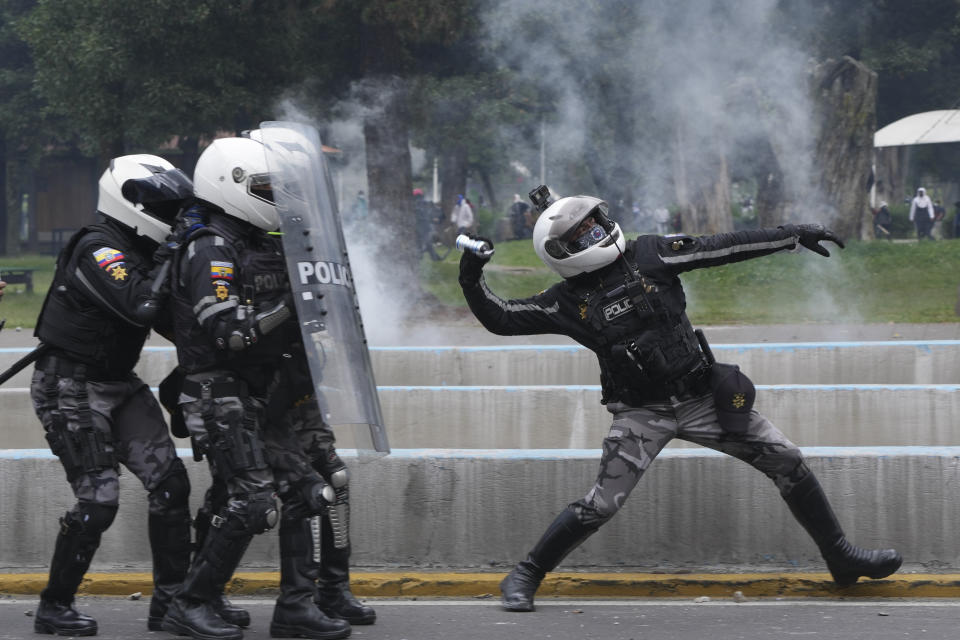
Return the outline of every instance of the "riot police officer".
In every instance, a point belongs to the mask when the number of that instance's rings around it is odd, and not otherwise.
[[[309,456],[313,467],[333,489],[335,498],[324,513],[314,518],[313,524],[318,528],[320,558],[313,568],[318,585],[317,606],[328,616],[345,620],[352,625],[367,625],[376,622],[376,610],[354,598],[349,584],[350,536],[349,470],[336,451],[334,431],[325,421],[311,379],[305,355],[299,345],[291,353],[279,378],[275,398],[280,420],[296,433],[302,450]],[[292,337],[294,343],[298,337]]]
[[[61,519],[47,585],[34,619],[35,632],[60,635],[96,635],[97,621],[73,609],[74,596],[105,531],[112,523],[118,508],[118,469],[121,462],[138,478],[149,493],[149,537],[153,557],[154,591],[148,618],[148,628],[157,630],[171,598],[187,572],[190,550],[189,481],[182,461],[178,458],[159,405],[146,384],[133,371],[158,307],[143,313],[144,302],[153,300],[154,252],[171,231],[171,223],[184,200],[193,195],[189,178],[162,158],[149,155],[130,155],[113,159],[99,181],[98,211],[104,220],[78,230],[59,255],[53,281],[43,305],[35,333],[42,345],[31,384],[31,397],[52,451],[60,460],[78,502]],[[169,329],[157,328],[169,336]]]
[[[854,584],[861,577],[882,578],[896,571],[903,560],[896,550],[864,550],[849,543],[815,475],[807,466],[799,449],[759,413],[751,410],[753,386],[738,370],[724,370],[707,356],[685,313],[685,299],[679,273],[759,257],[801,245],[826,257],[830,254],[819,242],[832,241],[842,248],[842,241],[822,226],[803,224],[698,237],[645,235],[626,243],[618,224],[608,219],[606,202],[591,196],[566,197],[551,203],[541,187],[530,195],[543,211],[534,228],[533,241],[537,255],[564,280],[530,299],[503,301],[490,290],[481,274],[488,257],[466,252],[461,259],[459,281],[471,310],[489,331],[502,335],[551,333],[565,335],[597,353],[601,371],[602,400],[614,419],[604,443],[599,475],[588,493],[561,512],[527,556],[500,583],[505,610],[533,611],[535,593],[546,573],[615,514],[655,457],[675,437],[715,449],[747,462],[772,479],[794,515],[817,544],[837,585]],[[738,386],[726,397],[731,373]]]
[[[283,252],[278,239],[270,234],[279,224],[263,143],[247,138],[223,138],[214,141],[200,156],[194,174],[194,194],[198,203],[186,214],[202,221],[204,226],[194,230],[175,258],[171,292],[179,367],[184,373],[179,392],[179,408],[196,450],[206,456],[215,485],[225,493],[222,501],[212,496],[209,504],[224,504],[209,516],[205,537],[181,589],[173,601],[162,624],[165,630],[197,638],[242,639],[242,629],[222,618],[223,589],[254,535],[269,530],[280,521],[281,588],[270,627],[272,637],[344,638],[350,634],[349,622],[327,618],[316,605],[316,585],[312,570],[313,543],[308,517],[322,513],[336,496],[300,449],[296,434],[282,422],[268,420],[267,411],[292,330],[284,327],[294,319]],[[284,501],[282,516],[276,507],[276,494]]]

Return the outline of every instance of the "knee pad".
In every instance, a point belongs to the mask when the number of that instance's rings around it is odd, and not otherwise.
[[[244,519],[247,533],[258,534],[273,528],[279,519],[279,513],[277,509],[275,493],[271,492],[261,492],[248,495],[246,514]]]
[[[155,505],[161,510],[169,510],[170,508],[185,507],[188,502],[190,491],[190,482],[182,462],[178,460],[169,473],[149,495],[151,506]]]
[[[106,505],[89,502],[79,502],[72,511],[67,512],[61,522],[62,526],[66,529],[92,536],[99,536],[111,526],[118,510],[118,505]]]
[[[327,482],[333,485],[335,489],[346,485],[348,478],[348,471],[345,464],[337,453],[335,449],[331,448],[315,459],[313,463],[314,468],[322,475]],[[333,477],[342,471],[343,473],[338,477],[343,479],[335,481]]]

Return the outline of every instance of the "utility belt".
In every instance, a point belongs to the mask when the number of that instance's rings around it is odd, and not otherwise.
[[[684,401],[704,395],[710,392],[711,366],[705,362],[698,364],[695,368],[675,379],[668,382],[656,384],[646,384],[639,388],[633,389],[624,389],[619,395],[619,401],[632,406],[639,406],[653,402]]]
[[[124,380],[126,373],[119,373],[106,368],[78,362],[56,355],[44,355],[37,360],[36,368],[47,374],[54,374],[60,377],[96,382]]]
[[[181,391],[186,394],[193,397],[200,398],[243,397],[247,395],[247,386],[243,381],[237,380],[210,380],[198,381],[185,378],[181,384]]]

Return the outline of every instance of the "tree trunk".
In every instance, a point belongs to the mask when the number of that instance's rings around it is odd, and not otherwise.
[[[856,60],[846,56],[838,61],[829,60],[815,68],[811,78],[818,129],[814,155],[815,185],[820,187],[826,219],[821,221],[842,237],[867,239],[872,236],[871,213],[868,200],[869,192],[867,187],[873,156],[873,135],[876,129],[877,74]]]
[[[730,180],[727,161],[716,139],[694,145],[695,153],[689,153],[691,142],[687,140],[686,129],[679,123],[675,130],[674,165],[674,180],[676,200],[681,212],[682,232],[689,234],[714,234],[734,230],[731,209]]]
[[[459,195],[466,195],[466,186],[468,169],[467,156],[467,150],[460,146],[454,146],[453,148],[442,152],[439,163],[439,177],[441,184],[441,197],[440,204],[444,217],[444,222],[449,222],[451,213]]]
[[[6,255],[9,235],[8,213],[12,208],[8,206],[12,195],[8,193],[7,185],[8,165],[6,138],[4,132],[0,131],[0,254]]]
[[[411,162],[405,112],[405,97],[401,91],[393,90],[381,107],[366,117],[364,124],[370,223],[383,233],[372,233],[371,238],[377,241],[385,255],[389,255],[391,263],[390,273],[408,282],[417,282],[420,253],[415,233],[415,219],[411,194],[412,190]]]
[[[755,205],[758,227],[763,228],[775,227],[787,221],[786,198],[783,173],[773,149],[767,139],[757,147],[760,158],[756,165],[758,170],[754,177],[757,183],[757,193]]]

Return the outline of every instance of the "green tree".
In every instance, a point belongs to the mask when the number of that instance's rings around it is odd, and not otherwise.
[[[4,254],[19,252],[18,234],[21,178],[37,160],[43,142],[51,142],[55,137],[53,124],[43,117],[44,106],[32,89],[34,67],[28,46],[17,33],[15,27],[16,21],[26,14],[35,4],[35,0],[0,0],[0,249]]]
[[[105,160],[135,150],[153,150],[176,134],[187,149],[195,152],[198,138],[223,130],[251,128],[269,113],[270,104],[280,87],[290,81],[284,72],[291,69],[288,45],[283,38],[266,36],[284,8],[283,4],[264,1],[235,2],[228,0],[160,0],[142,3],[122,3],[111,0],[39,0],[30,15],[20,23],[20,32],[30,46],[36,63],[35,87],[48,104],[48,111],[67,120],[81,150]]]

